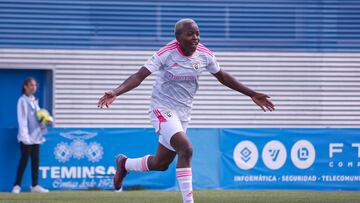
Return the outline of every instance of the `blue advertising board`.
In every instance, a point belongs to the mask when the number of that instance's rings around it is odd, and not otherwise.
[[[360,190],[360,133],[358,129],[225,129],[221,131],[220,140],[220,147],[222,152],[220,173],[221,177],[220,184],[222,188],[231,189],[305,189],[332,190]]]
[[[255,129],[189,129],[188,134],[194,149],[192,165],[194,189],[295,189],[318,190],[360,190],[360,129]],[[112,177],[115,171],[114,157],[121,152],[132,158],[155,153],[158,143],[158,138],[153,129],[133,128],[51,128],[46,136],[47,140],[41,147],[40,168],[39,174],[40,184],[52,190],[87,189],[104,189],[113,190]],[[0,180],[0,191],[10,191],[15,178],[17,164],[19,157],[19,147],[16,141],[16,129],[0,129],[3,138],[0,144],[0,174],[6,174]],[[176,158],[167,171],[163,172],[130,173],[126,178],[124,189],[137,188],[171,190],[177,189],[175,173]],[[31,184],[28,169],[23,182],[24,192]]]
[[[116,170],[114,161],[116,156],[120,153],[126,154],[129,157],[140,157],[156,151],[157,143],[157,138],[153,129],[51,129],[47,137],[47,141],[42,148],[42,158],[40,166],[40,182],[44,185],[54,190],[61,189],[113,189],[113,185],[112,178]],[[128,173],[124,187],[128,187],[162,189],[173,189],[175,181],[173,177],[175,176],[175,167],[173,163],[166,172]]]
[[[115,172],[115,166],[114,159],[120,152],[131,158],[141,157],[147,154],[155,154],[158,144],[158,136],[152,128],[138,129],[133,128],[127,129],[71,129],[51,128],[47,136],[47,141],[42,147],[42,151],[40,167],[40,182],[45,186],[53,190],[64,189],[113,189],[112,177]],[[193,171],[194,188],[202,189],[207,188],[217,188],[219,183],[219,177],[218,172],[220,156],[219,156],[218,133],[219,129],[189,129],[190,138],[194,146]],[[136,173],[129,173],[124,184],[124,189],[137,188],[171,190],[177,189],[175,171],[176,159],[169,167],[167,171]]]

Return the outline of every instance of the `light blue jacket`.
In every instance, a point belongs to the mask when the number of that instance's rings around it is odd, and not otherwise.
[[[42,136],[46,133],[46,127],[45,129],[37,119],[36,114],[36,113],[40,108],[38,103],[38,99],[37,101],[34,96],[28,96],[24,94],[19,98],[17,105],[17,115],[19,128],[17,137],[19,142],[21,142],[27,145],[36,144],[42,144],[45,140],[46,139]]]

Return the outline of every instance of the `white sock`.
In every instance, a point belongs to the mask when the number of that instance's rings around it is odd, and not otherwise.
[[[147,166],[148,157],[151,155],[147,155],[141,158],[133,158],[135,159],[127,158],[127,159],[125,163],[125,169],[128,171],[137,171],[135,172],[149,171],[148,164]]]
[[[176,175],[180,189],[183,199],[183,203],[194,203],[193,197],[192,182],[192,172],[191,168],[177,168],[176,171]]]

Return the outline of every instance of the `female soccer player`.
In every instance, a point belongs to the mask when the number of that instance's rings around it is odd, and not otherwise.
[[[43,136],[46,132],[38,120],[36,116],[36,112],[40,109],[38,102],[34,96],[37,89],[37,84],[35,79],[30,77],[25,80],[22,89],[22,94],[18,101],[17,108],[17,115],[19,127],[18,134],[17,138],[20,144],[21,154],[17,171],[16,181],[12,190],[12,193],[18,194],[21,190],[20,186],[22,181],[22,177],[28,161],[28,158],[31,157],[32,184],[31,191],[32,192],[46,193],[50,191],[38,185],[39,155],[40,157],[40,146],[45,140]]]
[[[104,96],[99,99],[98,107],[108,107],[119,96],[139,86],[144,79],[154,72],[158,73],[153,89],[149,113],[151,122],[159,136],[158,147],[156,155],[147,155],[141,158],[130,159],[123,155],[119,155],[116,159],[117,169],[114,179],[114,185],[117,190],[122,188],[124,179],[129,171],[162,171],[166,170],[177,154],[178,158],[176,169],[176,175],[183,198],[183,202],[190,203],[194,202],[192,192],[192,173],[191,168],[192,150],[192,146],[186,134],[187,125],[189,121],[193,98],[198,88],[198,80],[201,72],[205,69],[215,76],[219,82],[228,87],[243,94],[248,96],[264,111],[268,110],[273,111],[275,107],[267,95],[256,92],[243,85],[229,74],[220,68],[213,53],[206,47],[200,43],[200,34],[199,29],[195,21],[191,19],[180,19],[175,26],[175,34],[176,40],[172,41],[153,55],[138,71],[123,82],[120,86],[113,90],[106,92]]]

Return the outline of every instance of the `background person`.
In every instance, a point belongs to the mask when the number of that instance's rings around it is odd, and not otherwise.
[[[37,100],[34,95],[37,89],[37,83],[35,79],[30,77],[25,80],[22,87],[22,94],[19,99],[17,105],[17,116],[19,128],[17,138],[20,144],[21,156],[18,166],[16,180],[12,189],[12,193],[20,193],[21,189],[21,185],[22,179],[29,157],[31,157],[32,185],[29,191],[34,192],[45,193],[50,191],[38,185],[39,156],[40,158],[40,144],[44,143],[46,139],[42,136],[46,133],[46,128],[38,121],[36,113],[40,108]]]

